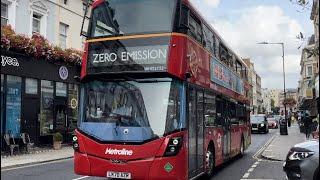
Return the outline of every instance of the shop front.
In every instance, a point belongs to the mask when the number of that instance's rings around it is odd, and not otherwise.
[[[20,133],[29,133],[31,141],[38,145],[52,144],[52,135],[58,131],[64,136],[64,143],[71,142],[72,134],[77,125],[78,111],[78,105],[79,83],[74,77],[79,76],[80,68],[78,65],[72,65],[60,62],[54,63],[49,61],[26,56],[22,54],[15,53],[8,51],[1,51],[1,136],[5,133],[11,134],[16,138],[20,138]]]

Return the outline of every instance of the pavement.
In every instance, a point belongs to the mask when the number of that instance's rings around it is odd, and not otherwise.
[[[291,147],[292,147],[296,144],[306,141],[306,138],[304,133],[300,133],[299,126],[296,124],[294,124],[290,127],[288,127],[288,135],[280,135],[279,130],[278,128],[278,131],[272,138],[270,142],[266,147],[264,150],[261,155],[262,157],[269,160],[284,161],[286,160],[286,156]]]
[[[1,156],[1,169],[5,169],[24,165],[34,164],[59,160],[71,158],[73,157],[74,153],[72,146],[65,146],[58,150],[48,149],[47,150],[35,151],[33,153],[29,154],[22,154],[11,156]]]

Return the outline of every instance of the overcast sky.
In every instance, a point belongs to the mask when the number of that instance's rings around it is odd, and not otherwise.
[[[303,9],[292,3],[288,0],[191,0],[208,22],[218,31],[220,35],[239,56],[244,58],[249,57],[253,60],[257,72],[261,77],[263,88],[283,88],[282,63],[282,52],[281,45],[258,45],[257,43],[262,41],[273,42],[285,42],[285,58],[286,88],[297,88],[300,70],[300,62],[301,52],[298,48],[302,43],[295,38],[301,32],[307,37],[313,34],[313,26],[310,17],[311,6],[309,9]]]

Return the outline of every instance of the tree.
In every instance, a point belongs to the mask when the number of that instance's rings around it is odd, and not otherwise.
[[[293,98],[288,98],[283,101],[283,105],[286,105],[288,107],[294,107],[297,103],[295,99]]]
[[[301,9],[303,11],[307,10],[312,9],[312,1],[310,0],[290,0],[293,4],[298,5]],[[306,49],[306,50],[308,54],[308,58],[315,56],[319,56],[319,46],[317,45],[312,48]],[[308,40],[308,38],[305,38],[302,32],[300,32],[298,36],[297,34],[297,39],[301,41],[301,45],[297,48],[299,49],[301,48],[303,44],[305,44]],[[315,25],[319,26],[319,23]],[[301,12],[300,10],[299,12]]]
[[[271,108],[274,108],[275,106],[275,100],[273,99],[271,99]]]

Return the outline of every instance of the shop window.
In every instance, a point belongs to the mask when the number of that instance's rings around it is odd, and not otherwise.
[[[41,80],[41,98],[40,117],[40,135],[42,136],[47,135],[53,133],[53,99],[54,85],[53,87],[54,82],[51,81]]]
[[[75,128],[76,130],[77,125],[78,115],[78,109],[79,111],[78,105],[79,89],[78,85],[74,84],[69,84],[68,93],[68,109],[69,107],[68,114],[68,126],[69,132],[71,132],[72,133]]]
[[[59,44],[61,48],[66,49],[67,45],[67,34],[68,28],[69,26],[63,23],[60,23],[59,32]]]
[[[56,82],[56,96],[65,97],[67,96],[67,84],[65,83],[60,82]]]
[[[3,122],[4,106],[4,76],[5,75],[1,74],[1,92],[0,101],[1,105],[0,103],[1,109],[0,115],[1,119],[1,135],[3,134],[2,129],[3,131]]]
[[[6,98],[6,128],[5,132],[8,133],[13,134],[16,138],[20,137],[20,128],[21,108],[21,85],[22,79],[21,77],[8,75],[7,77]]]
[[[25,91],[26,94],[34,94],[34,95],[38,94],[38,84],[37,79],[27,78],[26,77],[25,84],[26,84]]]
[[[1,2],[1,26],[3,25],[7,25],[8,23],[8,5],[4,3]]]

